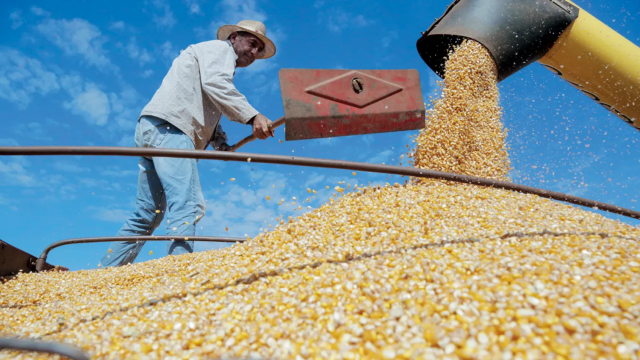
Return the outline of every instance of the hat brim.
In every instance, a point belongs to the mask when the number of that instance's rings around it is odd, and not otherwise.
[[[275,55],[276,51],[275,45],[268,37],[264,35],[246,28],[233,25],[223,25],[218,29],[217,36],[218,40],[227,40],[230,35],[234,32],[247,32],[252,34],[259,38],[264,44],[264,49],[262,53],[258,55],[257,59],[266,59],[271,57]]]

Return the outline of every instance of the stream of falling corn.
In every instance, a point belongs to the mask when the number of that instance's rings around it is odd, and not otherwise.
[[[426,130],[421,132],[416,141],[417,145],[411,156],[415,167],[508,181],[508,173],[510,169],[509,160],[505,142],[506,133],[503,129],[497,82],[497,68],[490,54],[478,42],[464,42],[447,61],[445,69],[446,74],[440,99],[432,101],[433,107],[428,111]]]
[[[226,249],[174,256],[123,267],[64,273],[25,274],[0,285],[0,334],[62,342],[81,348],[96,359],[193,359],[212,358],[309,359],[557,359],[604,358],[635,359],[639,357],[640,325],[640,229],[577,208],[533,196],[501,190],[442,182],[414,180],[403,186],[367,187],[346,194],[268,233]],[[426,129],[419,134],[413,160],[415,166],[507,180],[509,165],[500,118],[495,67],[488,53],[476,43],[466,42],[448,60],[443,95],[428,116]],[[44,355],[3,350],[0,358],[37,358]]]

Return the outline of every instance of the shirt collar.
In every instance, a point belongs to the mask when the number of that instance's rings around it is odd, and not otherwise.
[[[228,40],[225,40],[225,41],[231,48],[233,52],[235,59],[236,61],[238,58],[238,57],[233,48],[233,46],[230,41],[231,40],[226,39]]]

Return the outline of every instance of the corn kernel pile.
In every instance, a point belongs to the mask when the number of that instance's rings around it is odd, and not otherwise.
[[[123,267],[65,273],[26,274],[0,285],[0,334],[62,342],[79,347],[97,359],[206,359],[223,358],[300,359],[447,359],[497,358],[502,359],[637,358],[640,354],[640,229],[570,206],[533,196],[495,189],[433,181],[413,181],[404,186],[367,187],[349,193],[340,191],[329,203],[254,239],[225,249],[164,258]],[[500,124],[469,120],[470,127],[459,126],[453,133],[446,132],[445,109],[459,109],[455,101],[473,102],[468,99],[445,95],[427,121],[429,125],[419,137],[416,166],[505,179],[508,166]],[[447,79],[468,71],[465,67],[485,64],[483,48],[469,43],[456,52],[469,51],[454,68],[448,68]],[[467,137],[476,143],[471,152],[448,157],[445,149],[465,149],[457,137]],[[38,358],[37,354],[3,350],[0,358]],[[471,80],[459,77],[460,81],[495,81],[484,72],[470,74]],[[495,100],[479,99],[490,108],[486,114],[498,114]],[[458,84],[445,82],[445,94]],[[438,156],[422,153],[436,148]],[[479,116],[481,109],[475,109],[468,116]]]

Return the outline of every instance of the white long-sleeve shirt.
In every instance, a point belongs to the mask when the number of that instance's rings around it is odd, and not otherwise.
[[[219,123],[222,113],[230,120],[245,124],[258,113],[248,102],[246,98],[234,87],[233,80],[237,56],[229,41],[213,40],[192,45],[182,52],[174,61],[163,81],[151,100],[142,111],[141,116],[148,115],[157,117],[167,121],[182,131],[191,138],[194,143],[195,149],[204,149],[213,141],[217,127],[222,134],[216,134],[216,140],[220,140],[223,133]]]

